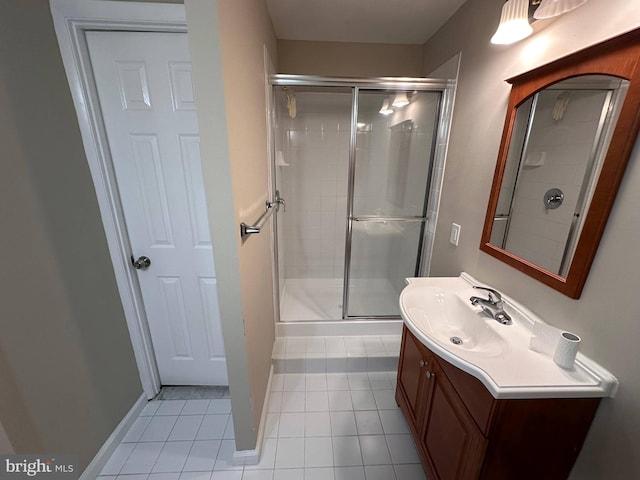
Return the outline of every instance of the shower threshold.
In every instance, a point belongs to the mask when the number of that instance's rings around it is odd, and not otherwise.
[[[281,297],[280,321],[284,323],[293,322],[343,321],[342,316],[343,292],[343,278],[290,278],[285,280]],[[350,302],[349,311],[356,314],[359,319],[364,317],[373,319],[380,316],[386,318],[399,318],[398,293],[387,279],[381,278],[368,279],[352,279],[350,283]]]

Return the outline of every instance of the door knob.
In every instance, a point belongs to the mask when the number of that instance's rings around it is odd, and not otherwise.
[[[131,259],[134,267],[134,268],[138,270],[145,270],[151,265],[151,261],[148,257],[144,256],[140,256],[137,260],[134,260],[132,255]]]

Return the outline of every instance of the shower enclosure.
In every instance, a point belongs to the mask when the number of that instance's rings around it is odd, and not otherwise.
[[[279,211],[276,218],[277,287],[281,322],[359,319],[389,319],[399,317],[398,297],[406,277],[415,276],[424,271],[429,235],[428,223],[437,202],[437,189],[431,189],[436,161],[441,130],[446,82],[421,79],[376,79],[362,80],[276,75],[272,77],[273,168],[274,188],[286,202],[286,208]]]

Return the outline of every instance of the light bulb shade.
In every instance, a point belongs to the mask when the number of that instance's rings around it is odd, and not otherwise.
[[[529,0],[508,0],[503,6],[499,25],[497,30],[491,39],[491,43],[496,44],[511,44],[528,37],[533,31],[528,19]]]
[[[393,111],[390,106],[389,103],[389,99],[384,99],[381,109],[379,111],[380,114],[385,115],[389,115],[393,113]]]
[[[551,18],[568,12],[584,4],[588,0],[542,0],[540,4],[534,13],[534,18],[541,19]]]
[[[394,102],[393,100],[392,106],[398,108],[404,107],[410,103],[407,97],[407,93],[405,92],[397,92],[395,95]]]

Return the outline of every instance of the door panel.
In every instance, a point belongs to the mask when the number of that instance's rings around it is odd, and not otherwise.
[[[108,32],[87,32],[87,39],[125,221],[134,258],[144,255],[152,259],[148,269],[137,271],[162,384],[228,385],[220,322],[213,255],[211,246],[200,158],[198,130],[186,34],[174,33]]]
[[[399,92],[358,90],[357,133],[352,162],[354,167],[352,200],[350,213],[349,266],[348,293],[346,297],[346,317],[399,316],[398,297],[404,285],[404,279],[418,274],[426,220],[426,211],[441,94],[437,92]],[[383,103],[392,104],[397,95],[405,93],[407,105],[395,107],[383,114],[380,107]]]

